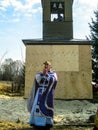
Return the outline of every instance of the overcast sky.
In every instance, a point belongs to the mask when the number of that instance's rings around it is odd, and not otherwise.
[[[41,38],[42,36],[42,15],[41,0],[0,0],[0,62],[2,62],[7,58],[11,58],[14,60],[20,60],[25,61],[25,47],[22,41],[22,39],[32,39]],[[73,30],[74,38],[81,39],[83,39],[90,34],[90,31],[88,23],[91,23],[91,18],[95,18],[94,13],[95,9],[96,11],[98,7],[98,0],[74,0],[73,7]]]

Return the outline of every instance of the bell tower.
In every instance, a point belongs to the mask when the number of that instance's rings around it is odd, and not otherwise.
[[[43,39],[47,39],[51,40],[52,39],[69,40],[73,38],[73,23],[72,10],[73,0],[42,0],[41,3],[42,1],[43,15]]]
[[[73,13],[72,8],[73,4],[73,0],[41,0],[42,7],[43,23],[43,35],[42,39],[24,39],[23,41],[26,47],[26,58],[25,79],[25,98],[29,98],[28,97],[31,92],[32,84],[33,84],[33,80],[36,74],[37,73],[43,69],[43,63],[48,60],[52,63],[52,67],[57,73],[58,77],[58,81],[55,93],[55,98],[60,99],[92,99],[93,95],[92,94],[92,84],[91,86],[92,79],[92,75],[91,48],[92,42],[87,40],[81,39],[74,39],[73,36],[73,19],[72,15]]]

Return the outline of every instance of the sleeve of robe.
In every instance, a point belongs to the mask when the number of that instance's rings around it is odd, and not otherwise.
[[[36,92],[37,87],[39,82],[40,82],[41,78],[40,73],[42,72],[38,73],[35,77],[31,91],[30,95],[27,101],[27,109],[30,113],[31,112],[34,100],[34,99]]]

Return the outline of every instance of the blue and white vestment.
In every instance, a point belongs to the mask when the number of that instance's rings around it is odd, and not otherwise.
[[[51,71],[49,72],[45,75],[41,72],[36,75],[35,77],[33,86],[32,91],[30,97],[28,101],[28,105],[27,106],[30,113],[30,118],[29,123],[33,125],[40,126],[46,126],[47,124],[49,125],[53,125],[53,120],[54,108],[53,103],[54,91],[56,86],[57,80],[57,76],[55,72],[56,71]]]

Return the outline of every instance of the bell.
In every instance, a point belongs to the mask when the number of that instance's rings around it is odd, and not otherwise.
[[[53,8],[57,8],[56,5],[56,3],[54,3],[53,6]]]
[[[63,9],[62,3],[60,3],[58,7],[59,9]]]

